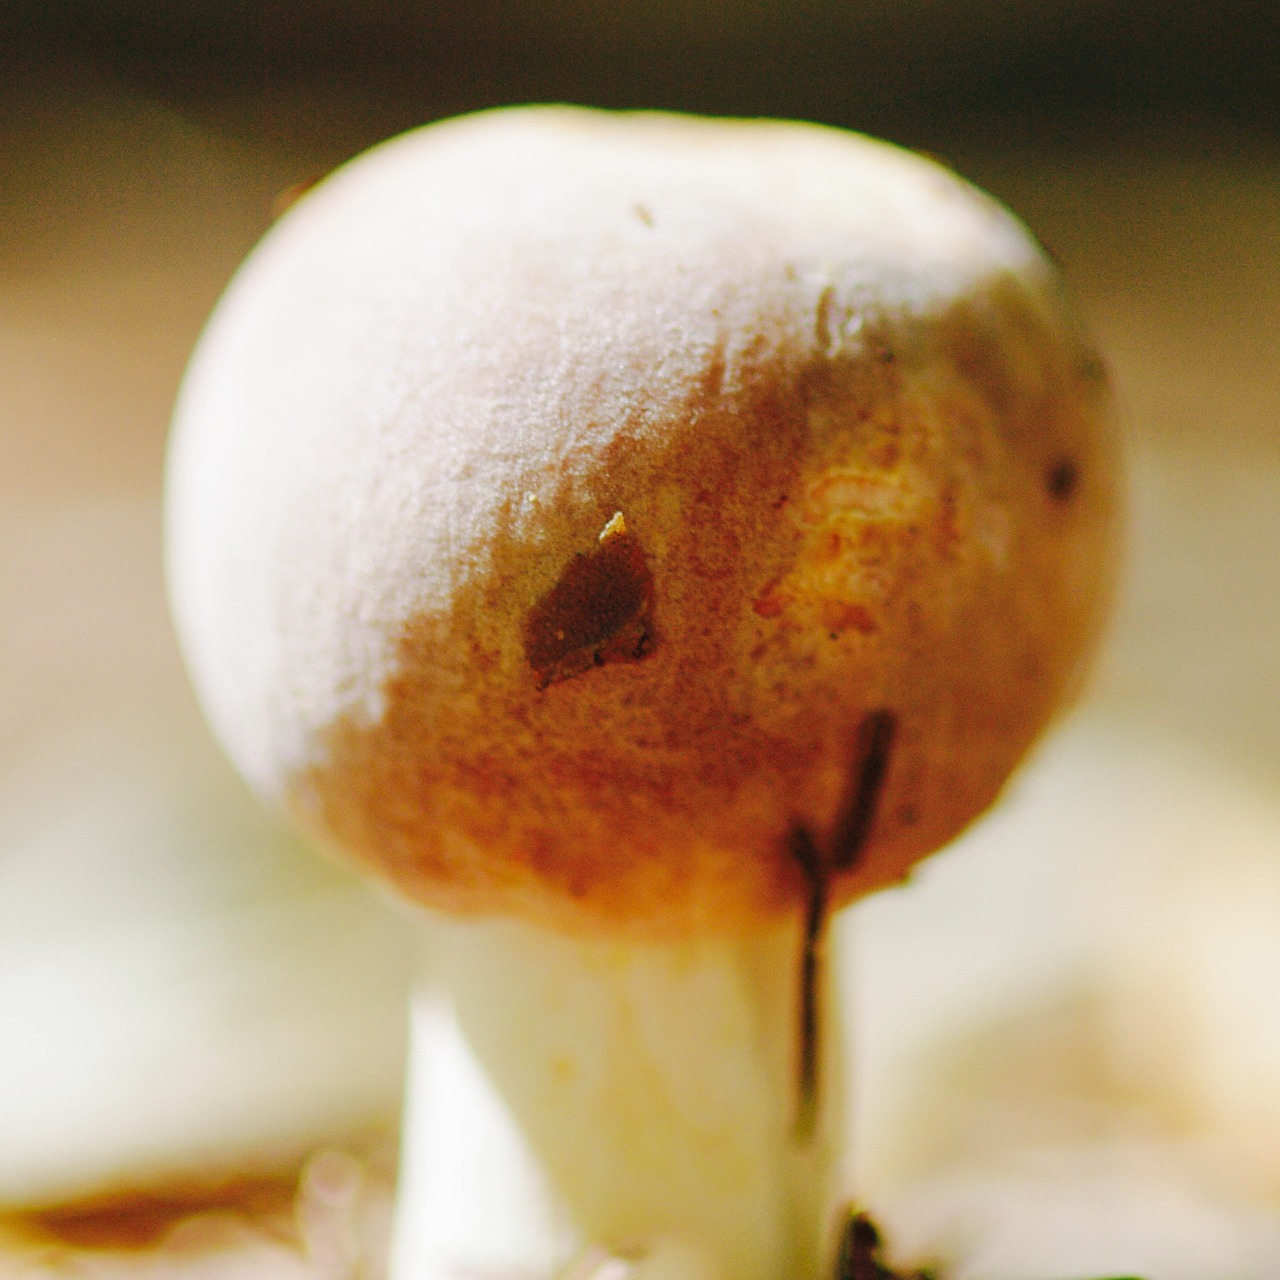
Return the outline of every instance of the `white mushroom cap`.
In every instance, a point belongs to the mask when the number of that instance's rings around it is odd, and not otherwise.
[[[419,900],[462,911],[505,911],[583,931],[624,922],[633,930],[735,929],[791,906],[805,894],[791,838],[801,828],[825,851],[839,901],[898,878],[986,807],[1046,720],[1076,685],[1108,591],[1114,523],[1113,440],[1105,378],[1064,310],[1053,271],[1014,218],[938,166],[883,144],[819,127],[535,108],[488,113],[411,132],[349,165],[298,203],[253,254],[213,317],[183,389],[170,462],[169,579],[180,630],[206,708],[231,755],[258,789]],[[869,828],[857,859],[837,856],[850,823]],[[858,779],[879,768],[875,812],[859,808]]]

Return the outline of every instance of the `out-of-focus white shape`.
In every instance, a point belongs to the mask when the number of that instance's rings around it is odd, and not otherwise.
[[[965,1170],[927,1180],[900,1198],[890,1196],[880,1208],[901,1257],[948,1257],[947,1280],[1061,1280],[1065,1277],[1140,1276],[1153,1280],[1273,1280],[1280,1272],[1280,1217],[1208,1183],[1193,1163],[1159,1143],[1125,1143],[1048,1149],[1008,1159],[980,1172]]]
[[[460,1030],[447,1002],[432,994],[415,999],[405,1130],[423,1141],[407,1143],[399,1190],[400,1203],[416,1206],[419,1212],[397,1214],[392,1274],[441,1280],[455,1272],[504,1275],[530,1280],[556,1275],[578,1246],[571,1222],[556,1210],[554,1189],[517,1123]]]
[[[416,1000],[393,1275],[401,1280],[436,1280],[463,1275],[501,1275],[532,1280],[570,1270],[583,1251],[597,1245],[635,1261],[637,1274],[657,1280],[768,1280],[776,1276],[811,1277],[821,1272],[837,1198],[837,1136],[844,1130],[838,1031],[826,1036],[814,1128],[799,1128],[798,922],[745,938],[643,944],[568,938],[510,921],[440,923],[433,943],[444,993]]]
[[[1203,776],[1180,787],[1180,793],[1150,814],[1147,840],[1130,879],[1132,918],[1116,933],[1114,953],[1119,979],[1110,1030],[1116,1044],[1121,1080],[1130,1091],[1141,1089],[1160,1099],[1172,1114],[1220,1146],[1240,1181],[1271,1204],[1280,1205],[1280,803]]]
[[[56,734],[108,715],[116,715],[124,725],[163,716],[185,721],[183,732],[193,739],[201,730],[167,617],[160,565],[160,514],[158,501],[107,496],[73,504],[19,503],[0,496],[0,753],[0,771],[17,766]],[[0,406],[0,434],[7,428]]]
[[[1114,714],[1196,745],[1241,772],[1275,786],[1280,776],[1280,557],[1271,552],[1280,542],[1280,456],[1275,447],[1275,423],[1280,412],[1280,360],[1273,387],[1255,403],[1253,429],[1263,441],[1241,441],[1245,423],[1229,429],[1216,415],[1223,403],[1219,396],[1198,401],[1216,414],[1202,432],[1180,439],[1137,442],[1131,452],[1131,513],[1127,581],[1101,663],[1095,696]],[[1179,399],[1191,404],[1196,397],[1180,378],[1169,380]]]
[[[410,932],[345,874],[291,844],[254,804],[194,727],[138,724],[115,718],[63,739],[0,779],[0,1204],[29,1204],[177,1176],[208,1178],[296,1158],[320,1141],[395,1123],[402,1075],[404,1005],[411,962]]]
[[[236,781],[196,715],[172,641],[161,587],[158,503],[103,497],[73,505],[0,505],[0,894],[0,1204],[27,1204],[121,1188],[166,1177],[202,1179],[259,1169],[375,1124],[394,1126],[399,1102],[411,931],[345,874],[288,840]]]
[[[590,1246],[560,1274],[560,1280],[715,1280],[718,1274],[713,1260],[703,1251],[675,1237],[657,1237],[648,1242],[644,1250],[629,1254],[613,1253],[598,1246]]]
[[[856,1068],[858,1182],[874,1208],[884,1201],[900,1234],[965,1260],[965,1274],[989,1276],[1136,1270],[1163,1277],[1197,1274],[1194,1266],[1164,1267],[1185,1240],[1185,1258],[1208,1258],[1224,1235],[1251,1239],[1224,1204],[1280,1204],[1280,798],[1242,782],[1186,748],[1092,712],[1076,718],[1019,778],[1005,804],[949,852],[921,868],[912,884],[863,903],[847,916]],[[1220,1256],[1255,1260],[1211,1273],[1266,1277],[1280,1271],[1276,1218],[1264,1218],[1259,1243]],[[1060,1205],[1079,1202],[1078,1230],[1104,1253],[1062,1252],[1051,1244]],[[918,1225],[935,1195],[942,1195],[970,1235],[926,1241]],[[1096,1231],[1082,1214],[1094,1202],[1116,1206]],[[1026,1252],[1009,1242],[1025,1208]],[[1117,1143],[1145,1152],[1141,1160],[1114,1160]],[[1195,1207],[1160,1226],[1179,1197]],[[1118,1253],[1105,1253],[1107,1240],[1128,1242]]]

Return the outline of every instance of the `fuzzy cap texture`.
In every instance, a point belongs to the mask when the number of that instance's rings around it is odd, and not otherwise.
[[[319,185],[276,225],[239,273],[205,332],[181,394],[169,470],[169,576],[176,618],[197,685],[218,735],[254,787],[416,900],[456,912],[505,912],[570,930],[677,936],[695,929],[739,930],[810,899],[816,875],[838,903],[898,879],[985,809],[1054,711],[1078,686],[1110,590],[1116,519],[1116,445],[1106,375],[1067,311],[1051,266],[1008,212],[935,164],[883,144],[816,126],[526,107],[430,125],[376,148]]]

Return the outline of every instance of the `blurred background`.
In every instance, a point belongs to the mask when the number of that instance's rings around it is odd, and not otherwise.
[[[1131,539],[1116,623],[1086,704],[1014,784],[1003,807],[912,884],[849,912],[846,945],[858,1078],[854,1185],[891,1227],[902,1257],[944,1259],[959,1276],[1276,1276],[1280,1263],[1280,10],[1266,1],[960,0],[471,0],[8,0],[0,11],[0,1209],[0,1275],[135,1274],[162,1256],[161,1275],[377,1276],[386,1220],[414,930],[396,911],[296,845],[252,804],[208,740],[181,673],[162,598],[159,506],[167,419],[187,355],[226,279],[292,193],[380,138],[448,114],[505,103],[543,101],[805,118],[863,130],[936,155],[1013,206],[1059,261],[1111,364],[1130,432]]]

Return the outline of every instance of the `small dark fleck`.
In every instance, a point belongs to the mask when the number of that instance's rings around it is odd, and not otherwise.
[[[314,174],[288,186],[276,194],[272,202],[270,216],[273,221],[278,219],[322,180],[323,174]]]
[[[1055,501],[1061,503],[1069,502],[1077,490],[1079,481],[1079,470],[1075,461],[1069,458],[1064,458],[1053,463],[1045,473],[1045,486],[1050,497]]]
[[[1098,353],[1092,350],[1086,350],[1081,357],[1079,367],[1081,377],[1086,381],[1100,385],[1105,385],[1108,380],[1108,371],[1106,363]]]
[[[1063,260],[1059,250],[1054,246],[1048,243],[1044,239],[1037,236],[1037,242],[1042,252],[1059,272],[1065,275]]]
[[[832,354],[839,343],[835,325],[835,297],[833,287],[828,285],[822,289],[816,305],[814,325],[816,346],[820,352]]]
[[[875,359],[884,364],[892,364],[896,359],[896,353],[893,349],[886,345],[881,344],[876,346],[873,351]]]

